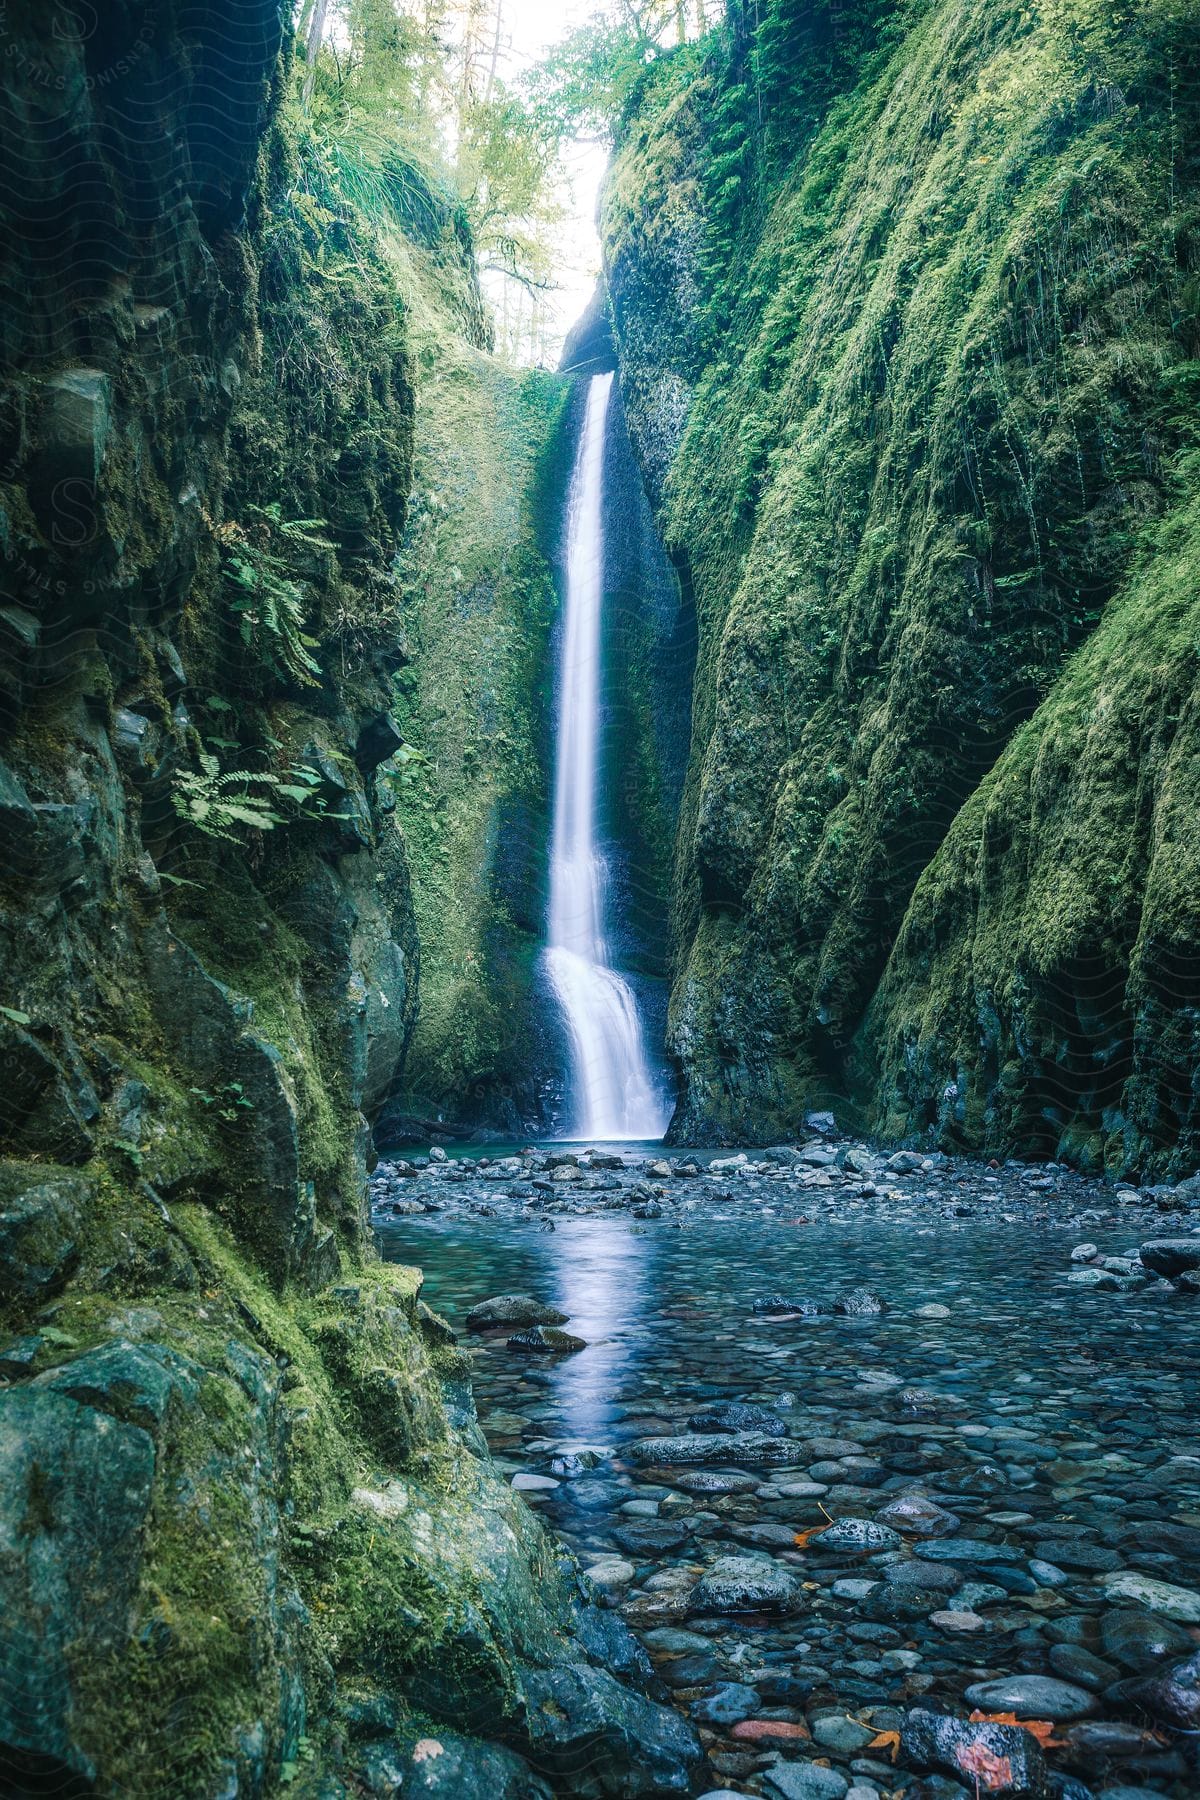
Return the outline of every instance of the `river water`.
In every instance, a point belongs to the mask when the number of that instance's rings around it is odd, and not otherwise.
[[[709,1206],[643,1222],[620,1210],[489,1216],[458,1210],[380,1223],[383,1254],[424,1267],[426,1299],[459,1328],[469,1307],[495,1293],[526,1293],[559,1307],[588,1348],[546,1360],[513,1353],[505,1331],[470,1340],[480,1421],[496,1459],[643,1634],[676,1702],[706,1729],[714,1782],[757,1793],[768,1767],[797,1750],[828,1760],[850,1785],[885,1795],[903,1778],[872,1740],[918,1702],[967,1712],[966,1688],[1005,1675],[1048,1677],[1082,1694],[1083,1719],[1057,1725],[1071,1742],[1053,1755],[1096,1793],[1115,1783],[1176,1796],[1200,1794],[1187,1738],[1150,1732],[1150,1719],[1104,1700],[1102,1690],[1195,1648],[1200,1632],[1109,1588],[1124,1573],[1200,1589],[1200,1446],[1196,1381],[1200,1304],[1157,1285],[1115,1295],[1072,1284],[1070,1251],[1083,1235],[1114,1256],[1133,1249],[1155,1219],[1076,1202],[1032,1228],[990,1189],[960,1212],[788,1198],[773,1207]],[[639,1466],[627,1453],[631,1442],[683,1432],[703,1408],[729,1400],[772,1408],[799,1445],[789,1468],[745,1466],[735,1456],[702,1465]],[[685,1597],[716,1557],[764,1556],[805,1583],[798,1615],[695,1616]],[[927,1495],[958,1523],[874,1554],[834,1552],[802,1534],[834,1517],[872,1518],[902,1491]],[[884,1313],[811,1318],[755,1314],[754,1300],[773,1295],[832,1298],[866,1284],[886,1303]],[[775,1720],[805,1736],[780,1744],[746,1740],[744,1720]],[[935,1584],[905,1598],[905,1569]],[[732,1683],[729,1717],[707,1719]]]

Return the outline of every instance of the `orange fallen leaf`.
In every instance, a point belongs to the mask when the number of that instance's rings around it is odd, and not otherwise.
[[[1061,1747],[1065,1741],[1054,1736],[1054,1725],[1052,1721],[1019,1718],[1012,1712],[987,1713],[977,1710],[970,1714],[970,1723],[985,1722],[1018,1727],[1027,1731],[1045,1748]]]
[[[806,1548],[812,1539],[829,1529],[829,1524],[825,1523],[804,1529],[794,1534],[794,1542],[801,1549]]]
[[[989,1790],[996,1791],[1012,1785],[1013,1775],[1010,1758],[996,1755],[978,1742],[956,1748],[955,1760],[963,1771],[975,1777],[977,1793],[980,1783]]]
[[[900,1733],[896,1730],[880,1730],[867,1746],[868,1749],[888,1749],[893,1763],[897,1760],[900,1744]]]
[[[748,1719],[734,1725],[730,1734],[733,1738],[742,1740],[779,1739],[807,1740],[810,1735],[806,1727],[798,1722]]]

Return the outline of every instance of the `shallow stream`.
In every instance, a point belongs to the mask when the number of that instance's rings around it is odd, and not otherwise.
[[[469,1307],[495,1294],[526,1293],[558,1307],[588,1348],[549,1359],[514,1352],[505,1331],[469,1338],[480,1422],[496,1458],[644,1636],[661,1677],[707,1738],[715,1786],[775,1794],[769,1771],[791,1757],[820,1758],[866,1799],[902,1784],[886,1735],[918,1701],[967,1712],[966,1689],[1012,1675],[1050,1678],[1045,1709],[1068,1742],[1051,1759],[1100,1794],[1116,1784],[1177,1796],[1200,1794],[1191,1738],[1151,1731],[1148,1717],[1104,1700],[1104,1689],[1194,1651],[1200,1630],[1111,1590],[1121,1573],[1200,1589],[1200,1444],[1196,1380],[1200,1303],[1157,1285],[1118,1294],[1070,1284],[1070,1251],[1084,1234],[1106,1255],[1134,1250],[1146,1223],[1110,1212],[1111,1223],[922,1215],[919,1205],[883,1217],[807,1206],[804,1195],[749,1214],[743,1206],[640,1221],[623,1212],[558,1217],[433,1214],[379,1223],[384,1255],[424,1267],[426,1299],[460,1329]],[[698,1466],[639,1464],[625,1453],[633,1441],[684,1433],[706,1406],[736,1400],[772,1409],[802,1446],[783,1467],[717,1459]],[[705,1568],[729,1556],[763,1556],[804,1583],[802,1605],[787,1614],[699,1612],[688,1597]],[[871,1520],[900,1493],[918,1491],[958,1522],[864,1550],[833,1550],[805,1532],[843,1516]],[[754,1301],[771,1295],[832,1298],[866,1285],[888,1309],[868,1316],[756,1315]],[[1012,1712],[997,1688],[983,1710]]]

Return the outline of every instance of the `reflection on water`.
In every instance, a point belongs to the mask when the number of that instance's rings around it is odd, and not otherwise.
[[[570,1330],[588,1341],[588,1353],[557,1361],[550,1374],[561,1435],[582,1439],[601,1438],[611,1420],[614,1397],[634,1355],[649,1295],[653,1290],[657,1249],[654,1237],[633,1237],[624,1221],[599,1218],[577,1220],[570,1229],[537,1239],[552,1261],[548,1291],[556,1304],[570,1317]]]
[[[1124,1430],[1129,1419],[1179,1412],[1194,1376],[1200,1309],[1148,1292],[1116,1297],[1068,1287],[1069,1252],[1078,1230],[1050,1228],[1035,1237],[1002,1223],[890,1223],[850,1217],[807,1225],[788,1212],[775,1218],[699,1218],[684,1229],[634,1226],[625,1216],[560,1217],[552,1234],[527,1221],[442,1216],[382,1223],[379,1237],[384,1256],[424,1267],[427,1300],[459,1325],[468,1307],[491,1295],[524,1291],[558,1305],[589,1348],[562,1360],[516,1355],[500,1337],[475,1345],[475,1384],[481,1412],[521,1413],[537,1438],[593,1438],[616,1446],[638,1430],[630,1415],[647,1411],[676,1417],[707,1397],[771,1399],[786,1392],[854,1414],[884,1375],[889,1385],[929,1382],[983,1410],[1010,1416],[1034,1407],[1039,1430]],[[883,1317],[772,1323],[752,1313],[760,1294],[833,1294],[866,1281],[887,1298]],[[1091,1227],[1105,1254],[1129,1248],[1118,1232]],[[512,1454],[522,1433],[499,1431],[503,1453]],[[930,1301],[946,1307],[945,1317],[921,1315]]]
[[[1093,1570],[1125,1565],[1194,1587],[1200,1566],[1147,1532],[1200,1525],[1200,1447],[1194,1391],[1200,1308],[1195,1300],[1150,1289],[1113,1295],[1068,1285],[1077,1223],[1030,1231],[1026,1220],[873,1219],[849,1205],[830,1218],[805,1219],[799,1199],[782,1200],[777,1212],[693,1213],[641,1227],[624,1214],[558,1215],[551,1233],[531,1219],[451,1213],[397,1219],[380,1229],[384,1253],[425,1267],[428,1298],[455,1323],[483,1297],[524,1291],[560,1306],[589,1347],[563,1359],[516,1353],[501,1332],[470,1344],[480,1420],[499,1466],[636,1628],[678,1624],[676,1603],[715,1558],[765,1551],[804,1579],[804,1620],[740,1613],[654,1656],[680,1704],[717,1681],[752,1685],[745,1706],[793,1707],[785,1686],[803,1658],[803,1692],[820,1680],[818,1710],[855,1730],[849,1707],[873,1731],[913,1695],[961,1715],[966,1684],[988,1673],[1063,1674],[1053,1650],[1092,1638],[1051,1639],[1041,1622],[1068,1608],[1083,1633],[1096,1633],[1110,1600]],[[896,1488],[920,1487],[961,1519],[960,1550],[976,1536],[1005,1539],[1014,1560],[1036,1555],[1055,1565],[1053,1597],[1016,1567],[1006,1583],[968,1582],[946,1612],[916,1615],[875,1592],[883,1564],[865,1567],[807,1540],[832,1515],[872,1516]],[[795,1469],[734,1473],[735,1493],[693,1493],[688,1475],[628,1455],[630,1440],[673,1434],[714,1401],[732,1398],[779,1409],[797,1446]],[[753,1312],[758,1295],[839,1294],[867,1283],[888,1302],[882,1315],[772,1318]],[[961,1616],[968,1600],[987,1639],[957,1639],[933,1620]],[[1109,1254],[1130,1248],[1126,1230],[1094,1223],[1086,1234]],[[1165,1750],[1149,1766],[1167,1777],[1179,1761]],[[901,1666],[876,1647],[905,1641]],[[593,1447],[611,1453],[571,1460],[563,1452]],[[782,1668],[783,1695],[763,1691]]]

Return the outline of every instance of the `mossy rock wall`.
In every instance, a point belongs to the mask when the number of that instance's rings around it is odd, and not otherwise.
[[[1189,927],[1139,937],[1150,864],[1101,830],[1092,851],[1125,922],[1075,906],[1056,922],[1053,970],[1036,938],[1051,868],[1069,888],[1080,866],[1070,838],[1112,810],[1152,805],[1163,747],[1139,735],[1126,768],[1093,763],[1048,818],[1024,818],[1024,849],[991,864],[986,906],[975,887],[987,804],[1031,745],[1026,720],[1051,722],[1105,646],[1154,715],[1160,685],[1143,632],[1157,607],[1156,545],[1194,492],[1198,222],[1196,8],[1184,5],[1036,7],[943,0],[895,15],[886,33],[865,5],[860,49],[807,98],[803,129],[782,148],[767,111],[763,144],[730,149],[741,53],[722,33],[655,66],[626,125],[603,209],[606,251],[631,427],[668,547],[694,591],[699,639],[693,738],[674,889],[680,968],[673,991],[670,1034],[687,1079],[677,1138],[765,1140],[802,1129],[805,1108],[824,1104],[896,1136],[942,1131],[960,1147],[1065,1153],[1147,1173],[1197,1160],[1186,1095],[1195,1067],[1187,993],[1168,999]],[[720,213],[722,183],[745,183],[740,235]],[[987,917],[987,978],[961,947],[974,930]],[[1030,969],[1041,970],[1033,1050],[1022,991]]]
[[[564,588],[569,490],[591,369],[571,377],[508,369],[479,346],[446,340],[434,269],[409,261],[417,370],[416,478],[398,569],[407,619],[406,664],[394,677],[395,716],[418,754],[396,783],[397,811],[407,850],[421,950],[421,1003],[405,1065],[376,1131],[379,1142],[425,1141],[432,1135],[496,1138],[552,1132],[562,1123],[566,1043],[543,967],[557,710],[556,677]],[[614,393],[606,437],[600,825],[609,871],[615,955],[634,983],[656,1045],[665,1039],[668,913],[675,824],[686,762],[694,622],[662,548],[633,456],[620,395]],[[602,289],[584,325],[604,341],[607,303]]]
[[[523,1795],[590,1792],[598,1720],[613,1793],[683,1792],[699,1748],[686,1726],[643,1696],[649,1664],[488,1461],[454,1333],[420,1301],[420,1271],[380,1265],[370,1244],[365,1193],[371,1121],[396,1080],[416,1015],[420,925],[399,806],[394,674],[406,666],[405,596],[392,568],[411,505],[419,358],[442,355],[473,389],[482,312],[458,221],[423,246],[386,248],[337,202],[287,104],[286,8],[272,0],[209,7],[128,0],[81,36],[76,13],[9,11],[0,156],[21,174],[2,234],[0,461],[0,827],[10,851],[0,883],[0,1784],[26,1794],[346,1797],[411,1766],[415,1741],[441,1731],[467,1791],[498,1776]],[[418,254],[444,304],[437,342],[401,264]],[[663,1752],[643,1773],[640,1743]]]
[[[403,834],[422,951],[420,1008],[409,1053],[378,1130],[382,1142],[460,1134],[514,1138],[546,1127],[548,1099],[562,1055],[540,973],[552,761],[550,639],[557,605],[550,557],[565,490],[569,445],[564,416],[570,385],[551,374],[507,368],[477,343],[447,337],[435,270],[412,259],[408,263],[417,390],[415,482],[397,573],[406,608],[405,664],[394,675],[395,716],[415,757],[402,765],[395,786],[396,818]]]
[[[913,1134],[932,1124],[942,1141],[1002,1149],[1011,1143],[1099,1171],[1143,1170],[1178,1178],[1200,1163],[1196,1075],[1200,1060],[1195,901],[1198,853],[1195,798],[1200,771],[1196,708],[1200,510],[1194,500],[1162,525],[1089,641],[1068,664],[1047,701],[1019,732],[966,806],[919,882],[860,1039],[863,1085],[872,1091],[878,1128],[891,1135]]]
[[[676,832],[689,750],[692,671],[695,658],[695,620],[690,601],[663,550],[634,454],[621,391],[613,387],[604,456],[604,570],[599,811],[607,864],[612,954],[636,992],[647,1041],[659,1062],[665,1045],[669,988],[673,970],[668,925]]]

